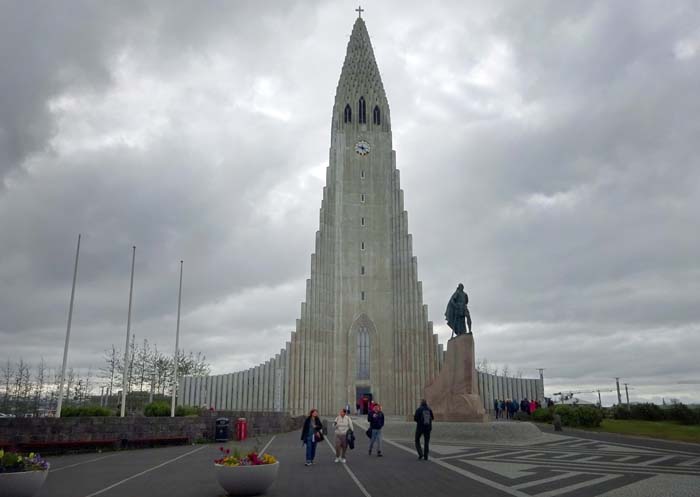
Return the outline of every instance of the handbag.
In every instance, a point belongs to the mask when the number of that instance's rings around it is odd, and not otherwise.
[[[351,429],[346,432],[346,441],[348,446],[351,450],[354,449],[355,442],[355,438],[354,433]]]
[[[323,440],[323,436],[322,432],[318,431],[317,430],[314,434],[314,440],[317,442],[319,442]]]
[[[372,428],[370,427],[366,430],[366,434],[368,438],[371,438],[372,436]]]

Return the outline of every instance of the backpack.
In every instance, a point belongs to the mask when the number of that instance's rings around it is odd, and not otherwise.
[[[431,424],[431,411],[427,408],[422,410],[422,422],[423,426],[430,426]]]

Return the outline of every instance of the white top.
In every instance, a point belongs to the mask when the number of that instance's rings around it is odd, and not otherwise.
[[[354,431],[353,423],[349,415],[343,416],[337,416],[334,421],[335,427],[335,435],[345,435],[349,429]]]

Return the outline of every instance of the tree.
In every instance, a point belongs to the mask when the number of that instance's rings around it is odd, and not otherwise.
[[[41,406],[43,398],[44,393],[44,389],[47,381],[47,369],[44,358],[42,356],[37,366],[35,379],[34,392],[34,404],[33,408],[35,413],[36,414]]]
[[[135,374],[139,386],[138,391],[144,391],[144,385],[148,386],[149,383],[152,376],[151,369],[150,354],[151,356],[150,347],[148,341],[144,338],[142,348],[139,349],[137,353],[136,368]]]
[[[100,369],[100,377],[104,379],[104,385],[106,388],[108,396],[112,395],[114,385],[117,379],[118,372],[120,368],[121,352],[112,344],[110,349],[105,350],[104,358],[106,365]]]
[[[63,393],[65,401],[70,399],[70,393],[73,386],[75,382],[76,378],[75,372],[73,368],[70,368],[67,372],[66,377],[66,381],[64,391]]]
[[[1,371],[2,375],[2,384],[4,389],[3,404],[3,411],[9,411],[9,406],[11,398],[11,386],[13,381],[14,375],[14,369],[10,360],[8,358]]]
[[[12,396],[14,399],[15,408],[22,410],[26,410],[28,406],[31,389],[31,375],[29,365],[21,358],[16,364],[16,372],[12,387]]]

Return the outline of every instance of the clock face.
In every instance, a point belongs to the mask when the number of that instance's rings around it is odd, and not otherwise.
[[[355,152],[360,155],[363,156],[367,155],[370,151],[370,147],[369,143],[363,140],[356,142],[355,148]]]

